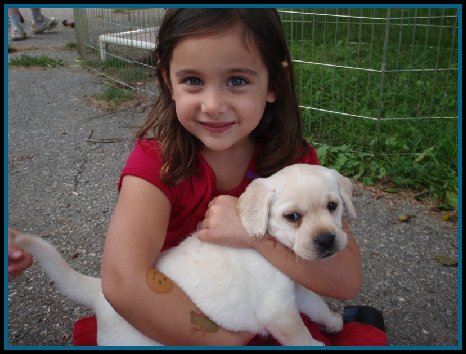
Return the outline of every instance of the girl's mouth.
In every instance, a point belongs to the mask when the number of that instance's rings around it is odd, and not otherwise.
[[[218,134],[222,133],[226,131],[236,123],[233,122],[200,122],[200,123],[204,129],[211,133]]]

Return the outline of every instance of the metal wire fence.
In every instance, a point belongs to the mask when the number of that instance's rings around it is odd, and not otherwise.
[[[433,146],[446,151],[444,155],[454,166],[457,160],[458,84],[458,8],[438,8],[327,8],[279,9],[292,56],[296,76],[298,92],[308,139],[315,144],[348,145],[354,149],[372,154],[402,154],[423,153]],[[164,13],[164,9],[144,8],[132,9],[83,8],[75,10],[78,46],[84,65],[118,82],[151,95],[156,95],[153,54],[157,29]]]
[[[155,95],[157,91],[155,83],[155,67],[153,55],[157,31],[165,10],[158,8],[79,8],[74,10],[74,16],[78,50],[85,66],[105,76],[113,81],[136,90],[140,93]]]
[[[382,9],[353,8],[349,9],[300,9],[280,10],[290,45],[298,83],[300,101],[303,109],[309,136],[314,140],[335,145],[348,144],[372,153],[420,153],[442,141],[454,142],[450,147],[457,145],[458,78],[458,23],[457,8],[437,8],[426,9],[410,8],[390,8]]]

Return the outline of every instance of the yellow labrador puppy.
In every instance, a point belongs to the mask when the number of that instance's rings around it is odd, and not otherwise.
[[[220,326],[232,331],[246,331],[263,334],[271,333],[282,345],[314,346],[323,344],[313,338],[303,323],[299,313],[304,313],[330,332],[341,331],[343,324],[341,317],[331,312],[320,296],[302,287],[270,264],[267,260],[254,250],[231,248],[210,243],[201,242],[194,233],[179,245],[168,250],[160,255],[155,267],[179,285],[204,314]],[[342,228],[342,216],[345,205],[349,217],[357,217],[351,200],[352,188],[351,181],[335,171],[321,166],[297,164],[285,168],[268,178],[260,178],[253,181],[239,199],[238,209],[242,223],[251,237],[260,238],[270,234],[279,242],[293,250],[297,256],[305,260],[313,260],[328,257],[343,249],[347,243],[347,237]],[[37,237],[23,234],[17,236],[17,243],[27,251],[34,255],[58,288],[71,299],[95,311],[98,325],[97,341],[99,345],[162,345],[140,333],[113,310],[102,294],[100,279],[82,275],[71,268],[52,245]]]

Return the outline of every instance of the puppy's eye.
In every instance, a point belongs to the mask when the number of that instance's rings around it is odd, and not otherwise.
[[[293,213],[285,214],[284,217],[290,222],[294,223],[299,221],[301,217],[302,216],[298,213],[294,212]]]
[[[332,212],[333,210],[334,212],[337,208],[338,204],[335,202],[329,202],[327,206],[327,209]]]

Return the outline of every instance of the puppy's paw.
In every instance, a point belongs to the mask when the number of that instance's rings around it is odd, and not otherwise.
[[[343,319],[341,315],[337,313],[333,312],[331,312],[331,314],[322,325],[321,327],[325,332],[332,333],[340,332],[343,328]]]
[[[324,346],[326,345],[322,342],[314,339],[309,345],[310,346]]]

